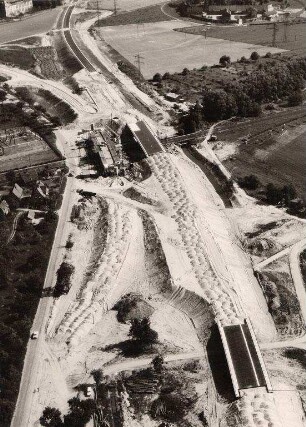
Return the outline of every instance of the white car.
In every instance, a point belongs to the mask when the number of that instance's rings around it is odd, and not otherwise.
[[[33,339],[34,340],[38,338],[39,334],[39,332],[37,331],[33,331],[31,334],[31,339]]]
[[[84,393],[85,395],[85,397],[91,397],[93,393],[93,391],[92,387],[88,386],[87,386]]]

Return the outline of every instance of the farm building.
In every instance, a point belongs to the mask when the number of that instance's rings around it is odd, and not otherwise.
[[[31,197],[32,193],[32,190],[28,188],[24,187],[22,187],[18,184],[16,182],[12,191],[13,194],[19,199],[21,199]]]
[[[33,4],[32,0],[0,0],[0,17],[15,17],[19,15],[23,14],[31,10],[33,6]]]
[[[182,97],[178,94],[170,92],[169,92],[165,94],[165,99],[166,99],[171,102],[182,102],[184,101]]]
[[[212,21],[219,21],[223,23],[236,23],[240,20],[246,20],[247,16],[247,10],[249,6],[241,5],[232,5],[222,6],[210,5],[207,9],[207,11],[203,12],[202,15],[205,20]]]

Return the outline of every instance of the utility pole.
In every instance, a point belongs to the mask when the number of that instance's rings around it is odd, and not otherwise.
[[[275,21],[273,24],[273,29],[272,44],[273,47],[276,47],[276,35],[279,29],[277,24]]]
[[[99,0],[97,0],[96,5],[97,3],[97,13],[98,21],[97,22],[99,27],[100,23],[100,15],[99,4]]]
[[[289,23],[287,17],[286,18],[284,22],[284,36],[283,41],[286,42],[287,42],[287,32]]]
[[[138,53],[139,54],[135,55],[135,61],[140,74],[141,74],[141,65],[145,64],[144,63],[143,60],[145,59]]]
[[[114,15],[117,15],[117,0],[114,0]]]

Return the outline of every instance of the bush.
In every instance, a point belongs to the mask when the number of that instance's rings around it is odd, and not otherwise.
[[[181,421],[186,414],[187,410],[187,403],[182,396],[177,395],[173,394],[163,394],[155,400],[153,402],[150,409],[150,413],[153,419],[159,419],[170,422],[176,422]]]
[[[251,53],[250,58],[251,60],[256,61],[260,58],[259,54],[255,51]]]
[[[230,56],[226,55],[222,55],[224,56],[221,56],[219,61],[220,65],[224,66],[224,67],[230,64],[231,63],[231,59]]]
[[[162,77],[160,73],[156,73],[153,77],[153,81],[156,82],[160,83],[162,81]]]
[[[289,94],[288,101],[288,106],[291,107],[301,105],[303,102],[303,93],[301,90],[297,90],[299,91],[296,91],[290,95]]]
[[[138,341],[142,344],[146,345],[147,344],[152,344],[157,342],[158,336],[157,332],[151,329],[150,324],[150,320],[147,318],[145,318],[141,320],[135,319],[132,320],[130,329],[129,334],[129,336]]]
[[[239,185],[243,188],[245,188],[251,190],[255,190],[259,187],[260,183],[260,182],[257,177],[253,175],[248,175],[250,176],[246,176],[243,178],[239,178],[238,181]]]
[[[70,278],[74,271],[74,267],[70,264],[66,262],[63,262],[59,268],[57,272],[57,280],[56,284],[54,288],[54,297],[58,297],[69,292],[70,286]]]

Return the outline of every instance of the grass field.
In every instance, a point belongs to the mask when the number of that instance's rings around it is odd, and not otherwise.
[[[153,5],[157,4],[161,4],[165,2],[165,0],[117,0],[116,2],[118,11],[128,11]],[[90,0],[88,1],[86,0],[80,3],[82,7],[86,7],[88,9],[96,9],[98,4],[99,9],[103,9],[112,10],[114,9],[114,0]]]
[[[281,52],[281,50],[273,48],[238,42],[233,42],[219,39],[211,38],[206,39],[198,35],[185,34],[177,31],[173,31],[174,28],[183,28],[186,22],[180,21],[168,21],[166,22],[103,27],[99,29],[102,36],[106,41],[110,45],[131,62],[135,64],[135,57],[138,53],[143,57],[141,69],[142,73],[145,78],[151,78],[157,72],[163,73],[167,72],[180,72],[186,67],[190,69],[196,68],[200,68],[204,65],[213,65],[218,63],[221,56],[225,54],[230,55],[233,61],[239,59],[243,56],[249,57],[252,51],[256,50],[261,56],[268,52]]]
[[[297,191],[298,195],[306,201],[306,184],[305,180],[306,160],[306,113],[303,107],[291,109],[254,119],[237,122],[233,121],[225,123],[216,129],[216,134],[220,141],[224,141],[231,142],[236,145],[238,141],[237,152],[224,162],[226,167],[230,170],[234,178],[241,177],[252,174],[257,176],[262,184],[272,183],[281,186],[291,183]],[[242,137],[248,137],[248,142],[244,144],[241,140]]]
[[[268,24],[252,25],[240,27],[218,26],[214,26],[208,27],[204,25],[195,27],[193,26],[178,30],[190,34],[205,36],[205,31],[208,38],[215,38],[239,42],[243,40],[243,42],[257,45],[272,46],[273,38],[273,24],[267,23]],[[299,54],[304,54],[306,50],[306,39],[305,37],[306,23],[302,23],[290,24],[286,26],[282,23],[279,23],[277,28],[276,37],[276,46],[279,48],[292,51]]]
[[[164,21],[171,20],[171,18],[164,14],[161,9],[161,5],[154,5],[132,11],[119,13],[116,15],[112,15],[100,21],[99,26],[108,26],[125,25],[141,23],[159,22]]]

